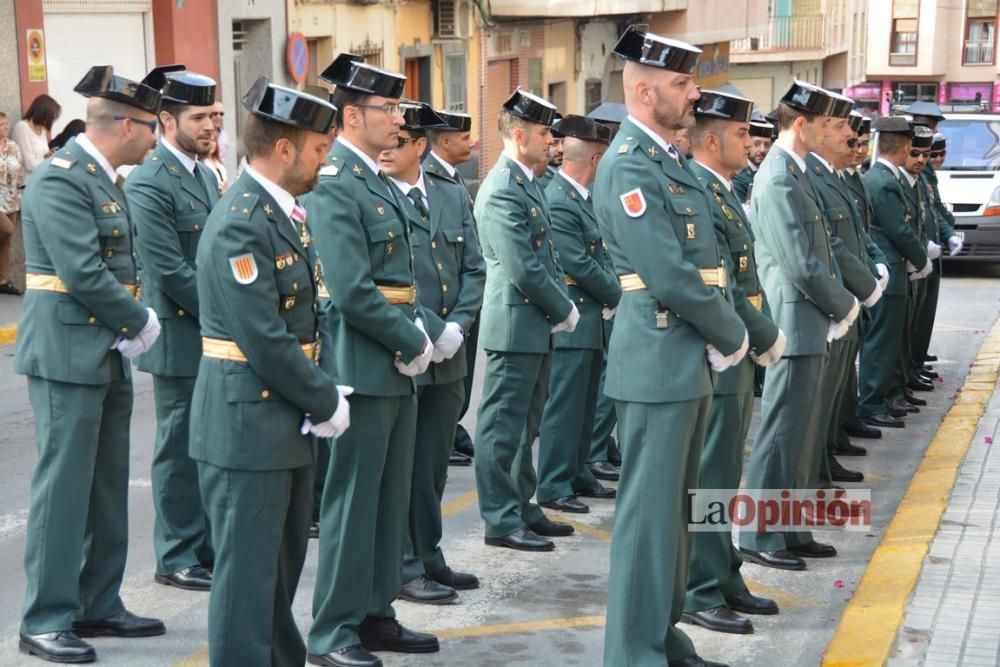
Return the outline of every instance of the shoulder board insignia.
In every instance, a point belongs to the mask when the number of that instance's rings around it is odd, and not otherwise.
[[[72,166],[73,162],[59,157],[53,157],[51,160],[51,164],[55,166],[60,168],[67,169]]]
[[[362,172],[361,167],[357,164],[355,164],[352,168],[352,173],[353,173],[357,176],[361,176]]]
[[[175,174],[179,173],[179,171],[177,167],[173,165],[168,166],[168,171],[173,174]]]
[[[712,189],[718,191],[719,191],[721,186],[720,185],[718,182],[713,182],[711,185]]]
[[[521,175],[517,174],[515,174],[514,177],[516,182],[519,183],[523,183],[523,178]]]
[[[619,146],[618,150],[618,154],[622,154],[626,153],[630,150],[630,146],[628,144],[624,143]]]
[[[646,210],[646,202],[640,188],[636,188],[619,196],[620,200],[627,215],[634,218],[642,216]]]
[[[92,173],[96,173],[96,165],[93,163],[87,163],[86,168],[88,172]]]
[[[324,176],[337,176],[340,172],[340,165],[326,165],[320,169],[319,175]]]
[[[234,202],[230,209],[231,214],[235,217],[247,219],[258,204],[259,196],[251,193],[243,193],[243,197],[238,202]]]
[[[258,268],[254,257],[252,253],[247,253],[228,258],[234,278],[240,285],[248,285],[253,283],[258,277]]]

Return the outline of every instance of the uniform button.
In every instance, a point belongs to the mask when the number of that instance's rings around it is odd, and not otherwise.
[[[124,334],[127,333],[128,333],[128,328],[126,327],[122,327],[120,331]]]
[[[196,224],[193,225],[193,229],[196,231],[199,231],[200,229],[200,225],[196,223]]]
[[[184,316],[185,312],[183,309],[179,309],[178,312],[178,316]]]
[[[443,307],[441,312],[442,312],[443,316],[447,314],[449,310],[447,307]]]
[[[586,300],[582,297],[580,297],[579,300],[580,303],[584,303],[585,301]]]
[[[436,241],[432,241],[431,245],[432,249],[436,249],[437,248],[437,244]]]
[[[297,291],[299,289],[299,285],[297,282],[293,282],[292,288]]]
[[[524,302],[525,304],[530,303],[529,299],[528,298],[524,298]]]
[[[441,285],[442,292],[445,292],[445,294],[448,290],[448,285],[446,284],[442,284],[442,287]]]
[[[401,358],[402,356],[402,352],[397,350],[395,353],[395,357],[397,358]]]
[[[88,323],[93,324],[95,324],[97,320],[96,321],[96,317],[92,316],[88,318]]]
[[[689,214],[693,213],[693,210],[689,207],[687,207],[686,210],[687,213]]]
[[[439,270],[443,270],[444,268],[443,263],[439,263],[441,262],[437,263],[437,267]]]
[[[269,390],[265,389],[263,390],[262,390],[260,395],[263,399],[267,399],[271,396]]]
[[[116,227],[114,230],[113,228],[112,235],[114,237],[118,237],[120,234],[119,230]]]

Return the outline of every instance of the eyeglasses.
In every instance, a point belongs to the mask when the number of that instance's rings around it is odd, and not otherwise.
[[[367,104],[359,104],[351,105],[363,108],[367,108],[380,110],[390,115],[396,114],[400,112],[400,104],[391,104],[387,103],[379,105]]]
[[[946,151],[942,150],[940,151],[931,151],[929,155],[932,158],[940,158],[945,156],[946,152]]]
[[[401,148],[410,143],[414,143],[418,138],[411,138],[397,137],[397,148]]]
[[[134,123],[148,127],[153,134],[156,134],[157,124],[157,120],[147,121],[130,116],[120,116],[116,115],[112,118],[117,121],[131,120]]]
[[[911,158],[928,157],[930,152],[926,150],[911,149],[909,153]]]

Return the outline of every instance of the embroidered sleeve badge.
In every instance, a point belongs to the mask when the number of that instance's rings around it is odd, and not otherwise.
[[[258,268],[254,256],[250,253],[244,254],[228,258],[234,278],[240,285],[248,285],[253,283],[258,277]]]
[[[642,216],[646,209],[646,202],[640,188],[636,188],[620,196],[620,200],[627,215],[634,218]]]

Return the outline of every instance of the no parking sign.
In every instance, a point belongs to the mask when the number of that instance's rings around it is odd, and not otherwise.
[[[300,84],[305,81],[309,62],[308,44],[305,36],[299,32],[294,32],[289,35],[287,47],[286,58],[287,68],[290,75],[295,82]]]

